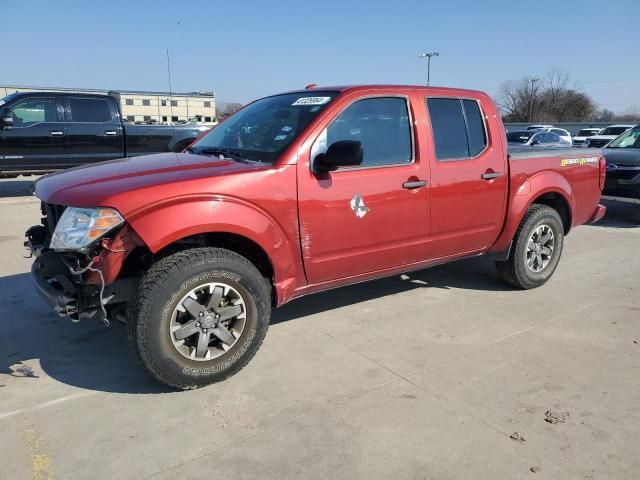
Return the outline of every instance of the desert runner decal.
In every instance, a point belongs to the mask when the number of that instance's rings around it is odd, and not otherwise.
[[[594,163],[598,163],[599,160],[598,157],[580,157],[576,158],[565,158],[561,159],[561,167],[572,165],[582,165]]]

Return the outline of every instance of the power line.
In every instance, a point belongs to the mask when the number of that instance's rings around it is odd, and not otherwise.
[[[630,82],[640,82],[640,78],[636,78],[634,79],[616,79],[602,80],[586,81],[578,80],[578,83],[585,84],[611,83]]]

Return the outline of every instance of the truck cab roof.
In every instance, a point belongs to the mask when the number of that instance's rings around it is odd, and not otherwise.
[[[416,85],[388,84],[358,84],[356,85],[316,86],[308,88],[298,89],[280,93],[280,94],[301,93],[308,93],[311,91],[326,92],[328,91],[346,93],[346,92],[353,93],[370,90],[386,90],[393,92],[400,90],[412,90],[432,93],[436,95],[445,95],[458,96],[466,94],[472,96],[486,96],[484,92],[476,90],[445,87],[424,86]]]

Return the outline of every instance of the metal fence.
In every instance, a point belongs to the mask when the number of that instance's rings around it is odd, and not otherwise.
[[[562,122],[555,123],[551,122],[547,124],[553,124],[555,127],[562,128],[569,131],[572,135],[576,135],[580,129],[592,127],[595,128],[602,128],[616,124],[636,124],[640,123],[640,120],[635,122]],[[545,122],[533,123],[524,123],[505,123],[505,128],[509,131],[513,131],[526,129],[527,126],[534,124],[546,124]]]

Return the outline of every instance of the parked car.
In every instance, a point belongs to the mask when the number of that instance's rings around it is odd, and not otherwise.
[[[525,128],[525,130],[535,130],[553,128],[554,126],[552,125],[537,124],[535,125],[531,125]]]
[[[568,144],[572,144],[572,140],[571,133],[567,130],[555,127],[547,127],[549,128],[544,128],[536,129],[539,131],[550,132],[555,134],[559,136],[563,142],[567,143]]]
[[[637,125],[609,143],[602,151],[605,157],[607,165],[606,179],[604,193],[607,195],[636,198],[640,198],[640,125]]]
[[[605,176],[605,160],[599,155],[577,157],[575,149],[539,152],[534,150],[508,155],[499,111],[487,94],[469,90],[407,86],[357,86],[307,89],[262,98],[243,108],[182,152],[99,163],[47,175],[35,182],[35,195],[42,201],[43,223],[28,230],[26,244],[36,257],[31,271],[37,290],[59,315],[77,320],[122,318],[135,353],[158,380],[178,389],[194,388],[225,379],[245,366],[263,342],[273,308],[314,292],[484,254],[492,254],[499,276],[521,290],[538,287],[550,279],[560,260],[565,235],[580,224],[597,221],[606,211],[599,203]]]
[[[612,140],[633,127],[633,125],[612,125],[603,129],[599,134],[589,137],[584,140],[583,145],[586,148],[601,148],[605,146]]]
[[[0,176],[16,176],[23,173],[42,173],[84,164],[118,158],[164,152],[181,151],[207,129],[196,126],[179,127],[144,125],[137,125],[123,122],[117,100],[111,96],[90,94],[29,92],[25,93],[15,93],[0,99]]]
[[[579,147],[583,146],[586,138],[596,135],[604,129],[597,127],[591,128],[586,128],[580,129],[577,135],[573,137],[572,142],[574,146]]]
[[[525,148],[529,147],[548,148],[561,148],[571,146],[571,142],[564,139],[555,133],[538,130],[523,130],[521,131],[508,132],[506,135],[507,141],[510,147],[520,147]]]

